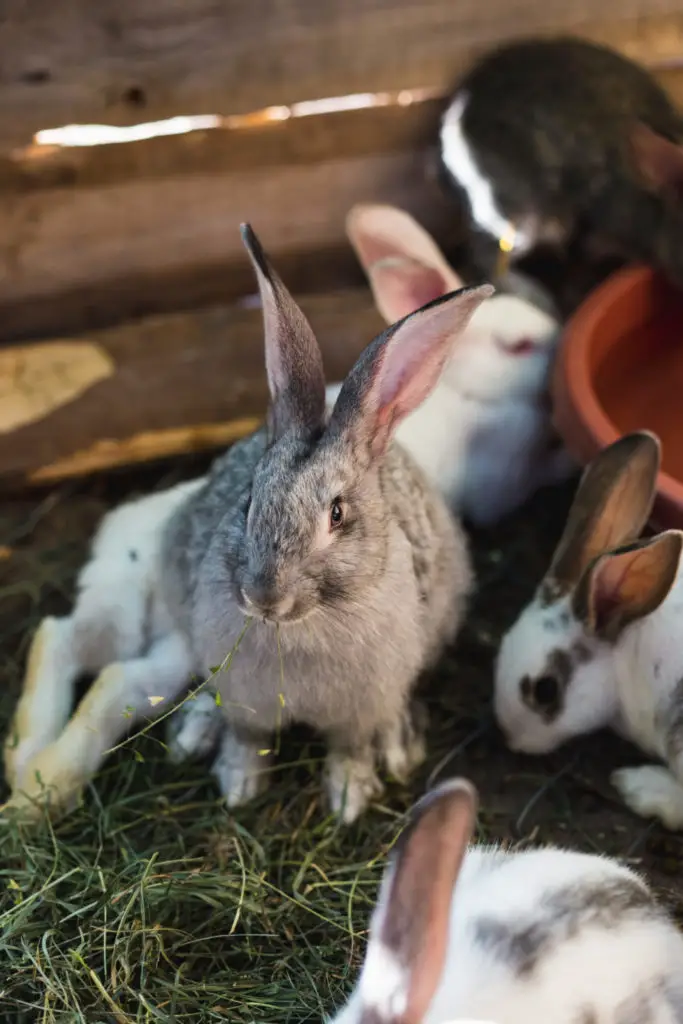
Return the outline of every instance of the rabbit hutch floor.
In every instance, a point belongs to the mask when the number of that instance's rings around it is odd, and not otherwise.
[[[317,1021],[339,1003],[362,957],[364,933],[385,854],[398,828],[400,815],[431,779],[458,773],[470,775],[481,791],[480,836],[517,843],[550,841],[622,855],[647,872],[668,902],[681,901],[672,890],[683,859],[683,839],[636,818],[621,807],[607,780],[611,767],[638,762],[638,753],[610,736],[593,737],[546,758],[526,758],[506,752],[488,709],[491,660],[501,633],[531,593],[559,536],[572,487],[541,494],[509,523],[474,538],[479,587],[465,630],[425,690],[431,710],[430,757],[409,791],[392,785],[381,803],[348,831],[336,826],[321,804],[319,743],[308,735],[287,736],[269,794],[235,816],[224,810],[204,764],[176,768],[166,762],[160,727],[126,742],[107,762],[81,807],[51,829],[22,834],[7,825],[0,841],[1,1009],[5,1021],[176,1021],[289,1022]],[[30,633],[43,614],[66,611],[88,537],[104,511],[119,500],[197,473],[207,462],[194,458],[172,472],[152,469],[67,485],[39,496],[5,501],[0,512],[4,582],[0,591],[0,722],[4,734],[17,693]]]

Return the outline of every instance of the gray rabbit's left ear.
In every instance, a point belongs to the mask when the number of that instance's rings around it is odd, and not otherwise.
[[[365,349],[343,384],[330,421],[329,430],[346,435],[360,458],[365,453],[371,459],[379,457],[385,452],[393,434],[400,422],[423,402],[435,387],[457,339],[482,301],[492,295],[494,290],[490,284],[460,290],[437,299],[386,330]]]
[[[321,352],[311,327],[300,308],[270,263],[255,233],[249,224],[242,224],[241,229],[242,238],[257,275],[264,317],[266,371],[271,399],[270,418],[276,439],[291,430],[304,435],[313,433],[322,426],[325,408],[325,382]]]

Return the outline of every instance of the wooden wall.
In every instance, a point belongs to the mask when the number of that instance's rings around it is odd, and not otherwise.
[[[429,174],[429,157],[443,100],[455,79],[479,53],[504,38],[569,31],[613,45],[654,70],[683,103],[683,10],[675,0],[478,0],[106,0],[5,0],[0,9],[0,342],[105,328],[136,317],[232,301],[254,291],[254,280],[239,238],[238,222],[250,219],[289,286],[298,294],[358,288],[363,280],[344,236],[344,217],[353,202],[379,200],[398,204],[415,213],[444,245],[457,235],[458,221]],[[98,336],[128,390],[112,392],[112,374],[75,403],[30,425],[0,432],[0,478],[53,479],[48,468],[81,451],[81,465],[93,468],[92,446],[165,430],[166,442],[147,449],[162,454],[183,447],[174,431],[192,427],[197,445],[233,435],[227,421],[249,422],[263,403],[261,360],[242,359],[240,346],[256,344],[258,312],[233,315],[223,351],[215,330],[187,320],[161,321],[172,336],[168,371],[148,383],[149,405],[132,415],[130,402],[122,421],[120,397],[133,395],[132,373],[151,372],[150,352],[161,359],[164,332],[136,322]],[[257,118],[222,128],[126,144],[54,149],[30,144],[35,131],[73,123],[133,124],[181,114],[245,114],[270,105],[364,92],[388,92],[385,105],[264,123]],[[181,361],[211,372],[202,350],[242,381],[242,399],[226,399],[209,387],[206,401],[191,397]],[[327,350],[335,373],[341,373],[367,338],[352,338],[339,359],[340,311],[333,305],[312,307],[319,331],[331,339]],[[364,327],[373,317],[366,291],[349,293],[352,307]],[[400,90],[428,89],[428,98],[405,106],[395,101]],[[159,397],[172,378],[175,391],[163,402]],[[121,462],[110,449],[99,465]]]

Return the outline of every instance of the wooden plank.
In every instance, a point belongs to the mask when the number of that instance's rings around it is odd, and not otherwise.
[[[379,98],[378,105],[281,119],[249,118],[226,118],[225,124],[212,129],[196,130],[184,134],[147,138],[135,142],[85,146],[30,145],[0,157],[0,186],[4,191],[33,192],[51,188],[91,188],[145,178],[177,177],[194,174],[221,174],[287,165],[309,164],[339,157],[356,157],[428,146],[437,138],[439,118],[445,104],[445,97],[433,96],[407,103],[401,93],[389,93]]]
[[[683,17],[678,0],[575,0],[488,0],[333,0],[253,0],[248,5],[238,0],[102,0],[71,0],[58,4],[51,0],[5,0],[0,25],[0,147],[26,144],[37,130],[73,122],[128,124],[186,113],[241,113],[272,104],[350,93],[430,86],[445,88],[476,55],[503,38],[570,30],[613,45],[648,63],[679,58],[683,52]]]
[[[408,208],[445,244],[459,226],[453,205],[445,200],[436,184],[427,178],[424,151],[417,150],[245,171],[222,175],[203,175],[135,180],[97,189],[47,189],[22,195],[0,193],[0,335],[5,339],[32,336],[39,330],[78,330],[109,314],[119,320],[131,311],[177,308],[180,295],[168,289],[166,282],[188,277],[202,285],[202,275],[210,276],[214,294],[202,294],[208,301],[227,301],[254,291],[254,278],[242,246],[238,226],[242,220],[250,220],[288,283],[295,291],[311,291],[324,282],[326,270],[339,275],[336,286],[359,281],[359,272],[345,236],[345,218],[350,207],[358,201],[384,201]]]
[[[7,417],[0,424],[0,483],[5,487],[20,484],[40,484],[116,466],[224,444],[250,431],[261,420],[267,402],[261,311],[216,307],[197,312],[152,318],[92,334],[77,340],[92,357],[93,350],[109,362],[111,371],[41,417],[12,429]],[[362,349],[384,327],[367,288],[302,299],[301,304],[320,340],[328,381],[342,379]],[[44,398],[56,383],[55,403],[64,387],[56,372],[59,367],[58,354],[53,359],[56,370],[51,382],[44,361],[34,360],[37,376],[28,371],[31,354],[29,345],[12,350],[21,361],[25,372],[14,376],[12,391],[26,393],[40,386]],[[72,366],[79,361],[73,351],[68,354]],[[12,397],[5,382],[4,401]],[[51,342],[56,351],[64,341]]]

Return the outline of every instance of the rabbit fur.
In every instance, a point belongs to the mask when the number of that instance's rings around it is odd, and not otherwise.
[[[410,453],[455,512],[478,526],[491,526],[525,502],[539,487],[565,479],[577,469],[551,426],[549,380],[560,333],[559,321],[524,298],[510,294],[495,294],[480,305],[455,345],[438,384],[424,402],[397,429],[396,440]],[[386,205],[356,205],[347,218],[347,233],[369,278],[378,310],[389,325],[432,299],[464,286],[430,235],[405,211]]]
[[[407,825],[394,846],[371,921],[367,951],[356,985],[346,1004],[328,1024],[455,1024],[459,1021],[502,1024],[571,1024],[583,1021],[593,1024],[674,1024],[683,1020],[683,937],[639,876],[613,859],[549,847],[510,852],[491,846],[468,845],[474,826],[477,798],[475,789],[463,779],[450,779],[426,794],[413,808]]]
[[[528,300],[515,295],[497,294],[481,302],[455,344],[450,357],[433,391],[396,429],[395,440],[412,456],[455,513],[480,526],[491,526],[522,504],[540,486],[562,481],[577,469],[552,429],[547,387],[560,330],[557,320]],[[433,238],[406,212],[390,205],[358,205],[347,216],[347,234],[369,279],[378,310],[389,325],[433,299],[462,287],[462,281],[445,259]],[[223,718],[209,689],[183,704],[169,722],[168,746],[175,761],[204,756],[216,747]],[[327,387],[327,401],[331,409],[343,385]],[[220,757],[212,768],[221,781]]]
[[[660,443],[650,432],[634,432],[619,439],[596,456],[583,475],[561,539],[549,569],[532,600],[503,639],[497,659],[494,698],[495,714],[511,748],[536,755],[555,749],[570,738],[607,726],[637,744],[645,753],[665,763],[616,770],[610,778],[629,807],[639,815],[658,818],[670,829],[683,829],[683,651],[679,639],[683,618],[683,575],[680,564],[683,533],[671,530],[638,540],[652,509],[660,460]]]
[[[683,118],[652,74],[615,50],[567,35],[553,38],[529,38],[502,44],[483,56],[460,80],[440,126],[440,155],[446,179],[464,202],[473,229],[470,241],[477,273],[495,282],[502,261],[498,241],[506,238],[512,262],[522,260],[539,245],[564,257],[566,272],[555,287],[567,291],[583,276],[588,287],[597,283],[585,269],[602,261],[606,271],[624,261],[641,261],[660,268],[677,284],[683,284],[683,263],[679,241],[683,227],[683,196],[669,185],[683,177],[666,152],[683,140]],[[579,293],[568,308],[564,299],[554,296],[564,314],[584,296]]]
[[[472,580],[465,537],[441,499],[406,453],[391,441],[394,428],[434,387],[454,338],[492,288],[466,289],[432,304],[380,335],[365,351],[348,376],[331,415],[326,414],[321,354],[307,321],[269,263],[248,226],[243,236],[259,280],[264,314],[267,368],[271,399],[267,427],[238,443],[215,462],[208,477],[159,496],[155,524],[163,521],[162,542],[154,548],[145,622],[146,649],[132,644],[123,661],[115,642],[106,647],[107,663],[61,734],[51,717],[48,746],[22,726],[30,705],[35,719],[48,648],[53,682],[65,633],[58,620],[47,620],[36,634],[19,711],[5,756],[15,782],[10,806],[28,808],[49,792],[56,807],[69,804],[134,717],[154,715],[161,700],[173,700],[194,673],[206,676],[223,663],[247,620],[248,626],[231,668],[214,678],[230,728],[223,730],[219,760],[227,802],[233,807],[254,795],[265,780],[269,757],[262,752],[269,733],[294,721],[305,721],[324,732],[328,738],[327,787],[333,809],[350,822],[380,788],[375,768],[375,746],[392,774],[404,777],[423,756],[420,716],[411,703],[413,685],[457,631]],[[92,631],[116,637],[109,618]],[[65,629],[77,638],[81,624],[76,614]]]

